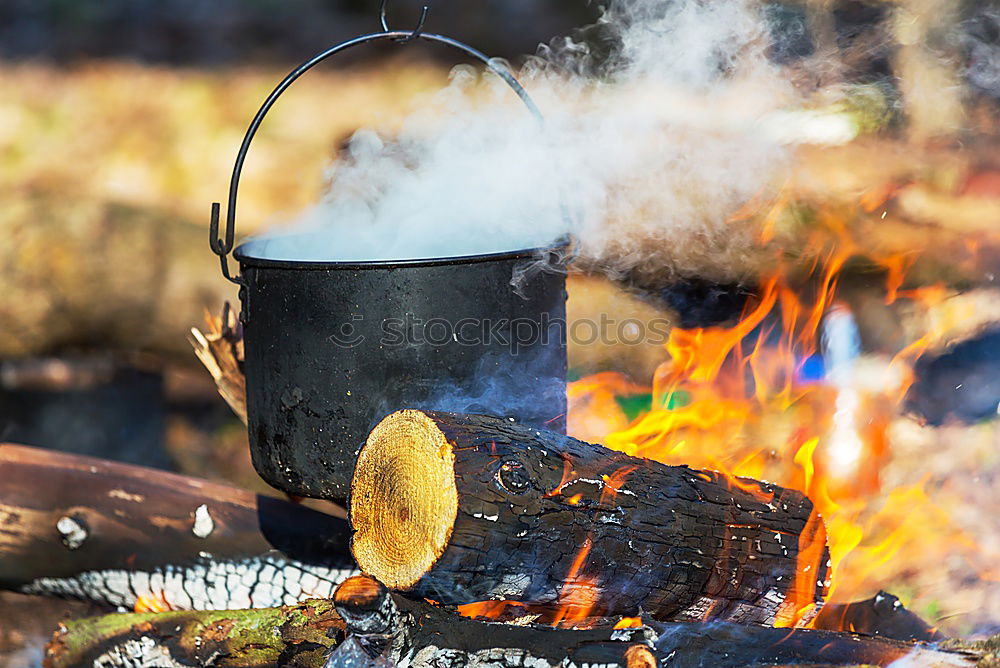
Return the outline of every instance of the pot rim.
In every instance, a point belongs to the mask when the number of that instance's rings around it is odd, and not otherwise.
[[[561,239],[548,245],[530,248],[481,254],[409,259],[357,261],[358,260],[342,261],[286,260],[263,258],[249,254],[247,247],[253,242],[248,240],[237,247],[232,254],[242,266],[265,268],[300,270],[326,270],[349,269],[382,268],[453,265],[536,257],[543,254],[565,250],[569,247],[569,240]]]

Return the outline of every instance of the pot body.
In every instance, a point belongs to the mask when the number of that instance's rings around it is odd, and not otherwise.
[[[445,259],[362,263],[288,262],[253,258],[243,246],[235,252],[241,265],[246,387],[250,443],[254,467],[268,483],[290,494],[342,501],[347,498],[357,455],[371,428],[387,413],[404,408],[427,408],[510,416],[520,421],[556,430],[565,430],[566,374],[565,274],[562,270],[523,271],[540,263],[538,250]],[[512,276],[521,276],[517,291],[512,285]]]

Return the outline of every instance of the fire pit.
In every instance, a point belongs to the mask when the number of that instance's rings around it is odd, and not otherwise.
[[[862,243],[867,233],[898,221],[895,181],[837,209],[794,183],[763,207],[756,199],[737,213],[755,233],[753,280],[747,284],[675,271],[653,258],[631,275],[606,257],[585,280],[601,281],[612,295],[652,294],[673,307],[656,371],[625,376],[629,328],[607,347],[611,364],[581,371],[564,398],[565,346],[561,336],[544,338],[563,313],[563,251],[530,243],[483,252],[364,256],[337,245],[297,256],[257,238],[234,251],[242,273],[231,276],[237,183],[251,139],[276,98],[305,71],[348,46],[380,40],[454,42],[439,36],[389,31],[383,14],[383,31],[333,47],[295,69],[266,100],[247,133],[233,173],[226,232],[219,238],[220,206],[213,208],[212,241],[226,276],[241,286],[242,327],[230,312],[191,339],[229,404],[250,426],[256,466],[269,481],[289,492],[349,501],[343,507],[265,498],[207,481],[12,445],[0,446],[0,586],[23,593],[75,596],[134,613],[64,623],[47,648],[49,665],[203,665],[438,668],[488,665],[497,668],[834,665],[991,666],[998,638],[979,644],[944,638],[977,633],[953,621],[956,605],[936,610],[926,603],[938,586],[981,588],[983,609],[996,571],[988,526],[965,532],[944,487],[918,481],[937,467],[914,447],[931,433],[899,411],[905,396],[926,390],[929,371],[914,361],[948,339],[926,315],[954,300],[915,276],[908,256]],[[683,240],[654,234],[674,228],[656,188],[691,185],[674,170],[614,171],[613,187],[651,173],[650,198],[633,201],[644,223],[667,217],[642,240],[670,253],[685,253]],[[402,131],[392,155],[421,165],[414,182],[437,197],[453,188],[455,169],[436,181],[426,175],[457,154],[413,151]],[[646,128],[605,134],[636,141],[621,152],[674,156],[661,139],[675,120],[656,118]],[[690,24],[669,13],[651,30],[628,13],[618,15],[640,45],[688,35]],[[962,343],[944,355],[946,398],[966,382],[993,391],[946,357],[966,352]],[[899,328],[891,346],[873,346],[872,334],[884,317]],[[523,197],[553,164],[542,159],[525,168]],[[688,309],[684,296],[709,292],[723,309]],[[727,3],[708,3],[712,29],[752,16],[715,13]],[[582,208],[600,224],[608,211],[581,189]],[[576,227],[581,256],[596,262],[586,223]],[[938,449],[943,459],[973,448],[966,430],[959,442]],[[714,77],[727,29],[705,51]],[[485,149],[471,180],[490,173],[494,156]],[[656,77],[641,75],[622,88],[656,87]],[[599,98],[610,79],[601,78],[582,92]],[[600,169],[616,161],[599,150],[588,154]],[[411,338],[406,323],[440,324]],[[627,239],[614,238],[626,260],[635,259]],[[456,211],[480,204],[476,191]],[[741,43],[732,57],[753,59]],[[499,72],[531,106],[523,88]],[[577,275],[566,279],[577,301]],[[407,171],[384,170],[390,181]],[[555,272],[525,271],[529,263]]]

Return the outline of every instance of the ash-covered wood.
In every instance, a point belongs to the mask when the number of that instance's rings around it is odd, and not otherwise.
[[[271,606],[294,603],[305,598],[330,596],[337,583],[357,571],[348,550],[348,522],[287,502],[216,483],[157,470],[64,453],[8,444],[0,447],[0,588],[29,593],[87,599],[115,607],[155,610],[217,609]]]
[[[821,600],[828,562],[824,528],[810,501],[799,492],[744,479],[728,481],[717,474],[667,466],[496,417],[407,410],[387,416],[373,431],[360,455],[352,489],[351,518],[355,533],[351,546],[360,567],[394,589],[452,605],[499,598],[562,608],[565,623],[585,614],[637,614],[640,610],[658,619],[723,619],[743,622],[794,623],[803,608]]]

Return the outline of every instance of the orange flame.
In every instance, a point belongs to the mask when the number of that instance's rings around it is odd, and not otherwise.
[[[942,286],[904,290],[907,272],[915,264],[912,255],[875,257],[850,236],[847,224],[832,212],[818,212],[826,236],[813,244],[812,256],[820,259],[806,267],[778,257],[774,274],[761,281],[759,293],[734,326],[673,330],[665,347],[668,359],[658,368],[648,388],[635,387],[621,375],[605,372],[570,384],[570,433],[597,439],[615,450],[672,464],[713,471],[714,480],[754,494],[771,494],[751,479],[765,479],[806,493],[814,503],[814,514],[800,539],[797,576],[775,624],[782,626],[805,625],[814,613],[813,594],[818,583],[830,598],[864,598],[891,584],[891,577],[906,570],[901,556],[924,554],[928,540],[940,545],[939,536],[948,536],[949,548],[972,560],[976,544],[955,526],[941,497],[931,498],[920,481],[885,491],[881,469],[892,457],[888,429],[913,379],[912,366],[953,324],[940,306],[950,294]],[[850,309],[837,300],[838,276],[849,259],[862,254],[884,270],[886,304],[909,299],[914,309],[940,314],[929,318],[926,332],[880,366],[880,380],[863,382],[803,377],[804,364],[819,350],[821,328],[830,309]],[[618,405],[620,398],[649,395],[648,409],[629,419]],[[830,568],[824,583],[817,582],[824,542],[830,546]],[[872,192],[866,206],[878,211],[895,189]],[[780,215],[773,210],[767,214],[772,235]],[[603,433],[595,433],[595,424],[607,426]],[[990,572],[988,566],[979,569],[985,578]]]
[[[592,613],[599,597],[598,582],[595,576],[587,575],[582,572],[592,546],[592,539],[588,537],[574,559],[567,574],[560,592],[559,606],[551,622],[553,626],[573,627],[586,620]]]
[[[940,493],[934,495],[924,480],[884,490],[883,468],[892,458],[889,428],[913,379],[913,362],[935,345],[963,314],[942,308],[950,293],[942,286],[905,289],[907,275],[915,262],[914,255],[875,256],[851,234],[850,218],[866,211],[885,217],[885,206],[898,187],[887,185],[867,192],[857,212],[817,211],[815,225],[823,231],[807,242],[808,264],[776,254],[773,273],[760,281],[759,292],[734,325],[671,331],[662,363],[647,385],[636,384],[617,372],[601,372],[570,384],[568,421],[571,434],[625,453],[704,470],[700,475],[770,502],[774,492],[755,480],[765,480],[806,493],[815,506],[798,545],[797,573],[775,621],[776,626],[806,626],[815,613],[814,594],[818,585],[829,601],[866,598],[904,575],[910,563],[932,563],[957,553],[970,561],[976,558],[977,544],[956,526]],[[825,318],[837,308],[849,314],[850,307],[837,299],[841,269],[859,255],[884,271],[886,305],[909,300],[904,306],[928,313],[925,330],[890,359],[864,358],[870,378],[863,383],[854,368],[842,378],[806,376],[806,364],[818,351]],[[574,625],[593,613],[597,577],[581,572],[591,547],[589,540],[576,556],[562,589],[555,625]],[[759,201],[750,202],[736,217],[763,216],[764,243],[776,237],[789,203],[787,196],[766,211]],[[613,498],[632,469],[627,467],[603,477],[602,503]],[[567,460],[560,484],[545,496],[559,495],[575,474]],[[630,415],[623,400],[631,406],[648,396],[644,411]],[[989,564],[979,569],[982,577],[996,576],[996,568]],[[829,564],[822,564],[825,545],[829,547]],[[631,617],[618,624],[641,623]],[[817,578],[829,566],[822,583]]]

